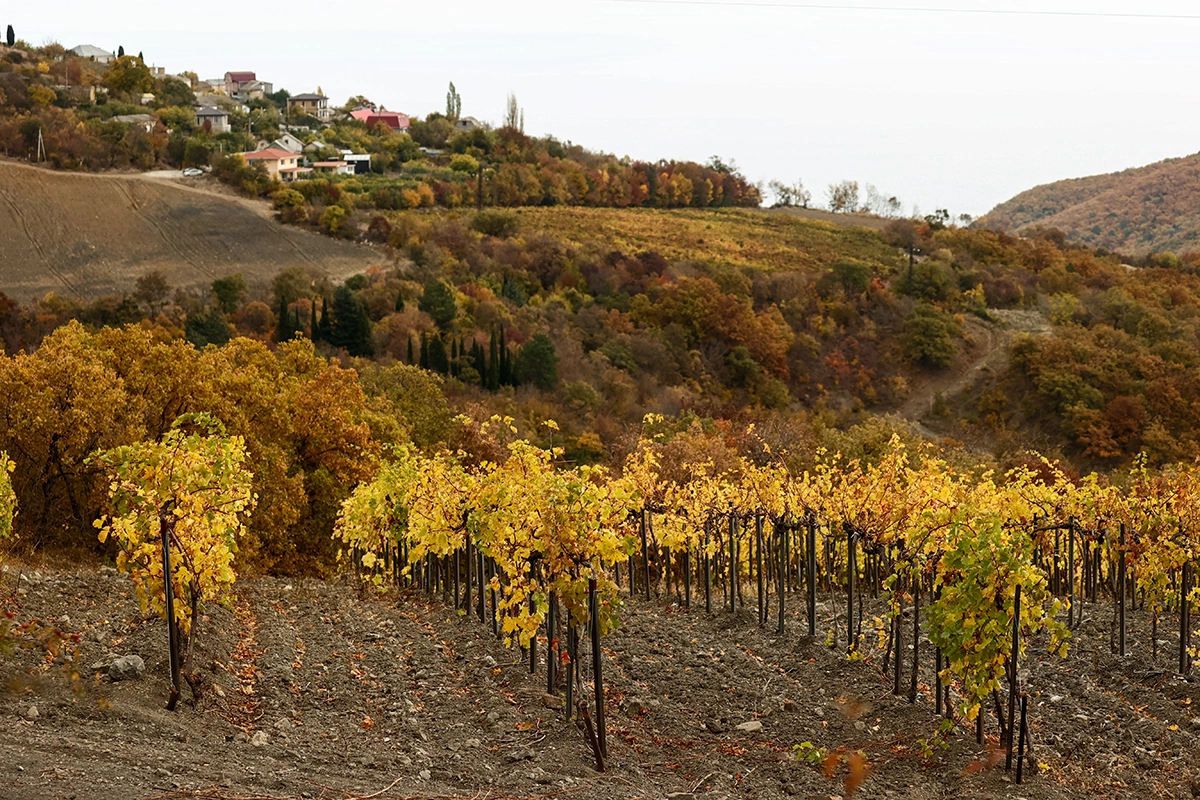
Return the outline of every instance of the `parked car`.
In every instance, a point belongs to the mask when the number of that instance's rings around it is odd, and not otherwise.
[[[204,170],[197,168],[188,168],[183,170],[182,175],[185,177],[193,177],[200,176],[204,174]]]

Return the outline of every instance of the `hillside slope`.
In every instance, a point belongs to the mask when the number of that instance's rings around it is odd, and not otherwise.
[[[294,265],[316,265],[334,277],[350,275],[380,260],[370,249],[278,224],[269,218],[267,204],[235,198],[141,175],[87,174],[55,172],[0,160],[0,234],[4,256],[0,266],[0,290],[15,300],[28,301],[54,291],[87,299],[132,288],[135,278],[157,268],[173,286],[201,285],[226,274],[242,272],[248,280],[268,278]]]
[[[979,221],[981,225],[999,230],[1016,231],[1034,224],[1062,229],[1072,241],[1135,255],[1169,250],[1177,253],[1200,249],[1200,153],[1110,174],[1061,181],[1032,188],[999,205]]]

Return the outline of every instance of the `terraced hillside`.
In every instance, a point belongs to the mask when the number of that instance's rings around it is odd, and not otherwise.
[[[267,278],[293,265],[316,265],[334,277],[345,277],[378,262],[383,256],[368,248],[283,226],[271,219],[267,204],[228,196],[202,182],[196,186],[153,174],[133,175],[61,173],[0,160],[0,290],[14,299],[28,301],[54,291],[86,299],[131,288],[135,278],[153,269],[161,270],[174,287],[202,284],[232,272],[242,272],[248,280]]]

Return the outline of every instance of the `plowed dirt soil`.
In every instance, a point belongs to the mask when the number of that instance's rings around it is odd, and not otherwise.
[[[0,160],[0,291],[24,303],[52,291],[84,299],[131,290],[137,277],[159,269],[173,286],[204,285],[219,277],[241,271],[247,280],[268,279],[283,269],[298,265],[318,267],[334,278],[346,277],[382,261],[382,255],[370,248],[333,239],[273,221],[267,203],[231,196],[210,178],[168,178],[154,174],[94,174],[57,172],[11,161]]]
[[[996,719],[989,714],[983,746],[968,723],[955,728],[946,748],[923,756],[919,740],[931,738],[938,725],[930,695],[932,648],[921,642],[920,694],[915,704],[891,695],[872,636],[863,640],[867,661],[852,660],[825,639],[838,623],[839,597],[822,594],[817,638],[808,639],[801,596],[789,597],[784,636],[759,626],[752,596],[744,611],[704,613],[702,600],[689,611],[663,599],[627,599],[620,629],[603,639],[609,760],[600,774],[582,733],[546,695],[544,660],[533,676],[517,650],[507,650],[476,617],[414,592],[361,590],[349,582],[244,581],[232,609],[210,608],[198,646],[206,688],[200,703],[165,712],[167,666],[163,623],[139,613],[128,579],[111,569],[19,573],[10,566],[0,584],[5,609],[21,619],[42,618],[77,636],[83,675],[79,690],[35,649],[0,658],[0,796],[8,800],[86,798],[605,798],[845,798],[930,798],[1191,798],[1193,773],[1200,773],[1198,685],[1173,674],[1171,615],[1163,617],[1157,662],[1151,659],[1148,616],[1131,612],[1130,655],[1122,660],[1110,653],[1111,603],[1086,604],[1070,656],[1059,660],[1033,642],[1027,667],[1033,760],[1022,786],[998,763]],[[847,788],[845,765],[831,778],[791,755],[800,742],[846,754],[861,750],[870,766],[860,786]],[[112,683],[103,667],[116,655],[141,655],[147,668],[141,679]]]

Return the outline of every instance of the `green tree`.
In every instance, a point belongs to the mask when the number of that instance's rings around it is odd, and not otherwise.
[[[335,290],[333,300],[333,323],[329,341],[334,347],[344,348],[351,356],[370,356],[374,354],[371,325],[365,303],[347,286],[342,285]]]
[[[440,336],[431,336],[427,343],[426,350],[427,368],[432,371],[445,375],[449,372],[449,361],[443,340]]]
[[[211,289],[219,307],[224,313],[229,314],[234,312],[247,295],[247,287],[241,272],[214,280],[211,285]]]
[[[450,82],[446,100],[446,117],[451,120],[456,120],[460,117],[462,104],[461,97],[458,93],[453,82]]]
[[[429,315],[440,330],[447,331],[457,315],[457,309],[454,289],[447,281],[440,279],[434,279],[425,285],[423,293],[418,303],[418,309]]]
[[[7,27],[6,36],[6,43],[9,48],[14,47],[16,39],[14,29],[10,23]]]
[[[185,336],[196,348],[201,349],[210,344],[221,346],[229,342],[233,335],[234,331],[231,325],[218,308],[209,308],[202,312],[189,315],[185,324]]]
[[[545,334],[537,334],[522,347],[518,353],[514,367],[514,377],[518,383],[534,383],[538,388],[549,391],[554,388],[558,380],[557,369],[558,359],[553,341]]]
[[[919,303],[903,320],[900,340],[906,355],[912,359],[936,368],[945,368],[951,364],[957,352],[955,338],[959,333],[959,325],[951,315],[927,303]]]

